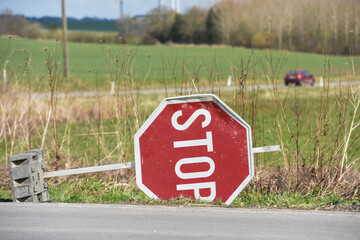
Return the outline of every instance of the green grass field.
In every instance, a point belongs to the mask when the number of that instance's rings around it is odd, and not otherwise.
[[[346,77],[353,60],[358,69],[360,57],[329,56],[312,54],[263,50],[255,50],[240,48],[200,46],[136,46],[108,45],[81,43],[69,43],[70,64],[71,80],[65,85],[71,90],[85,90],[94,89],[97,84],[97,89],[109,89],[111,80],[121,78],[120,74],[123,62],[126,61],[127,67],[131,67],[131,79],[145,87],[164,87],[164,81],[167,86],[188,82],[216,84],[225,85],[228,76],[232,75],[234,80],[240,78],[241,70],[247,70],[249,78],[257,79],[266,83],[265,76],[269,69],[272,70],[271,78],[281,82],[287,70],[296,68],[309,70],[318,80],[320,76],[326,77],[331,75],[331,80],[343,79],[350,80]],[[45,63],[45,49],[54,54],[59,64],[58,69],[62,76],[62,48],[60,42],[0,38],[0,66],[4,67],[7,60],[8,62],[6,68],[9,76],[21,81],[21,74],[24,70],[25,60],[25,49],[31,61],[30,75],[34,88],[41,90],[47,88],[48,75]],[[109,68],[113,71],[109,76],[107,69]]]

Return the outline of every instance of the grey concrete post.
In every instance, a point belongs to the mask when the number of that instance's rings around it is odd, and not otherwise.
[[[43,174],[45,170],[45,164],[44,153],[42,149],[36,149],[28,152],[19,154],[9,157],[9,168],[11,184],[13,199],[14,202],[44,202],[49,200],[48,186],[44,179]]]

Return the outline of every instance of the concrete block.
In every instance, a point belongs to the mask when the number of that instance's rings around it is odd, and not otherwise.
[[[11,184],[14,202],[43,202],[49,200],[48,187],[47,183],[44,180],[43,174],[46,168],[44,156],[44,153],[42,149],[36,149],[28,152],[19,154],[9,157],[9,168]]]

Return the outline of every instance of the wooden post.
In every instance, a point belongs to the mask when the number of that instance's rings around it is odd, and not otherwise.
[[[69,61],[68,54],[67,35],[67,24],[65,8],[65,0],[62,0],[62,17],[63,39],[62,38],[63,46],[63,72],[64,78],[68,78],[69,76]]]

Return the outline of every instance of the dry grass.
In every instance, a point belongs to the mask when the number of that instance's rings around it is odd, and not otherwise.
[[[98,120],[101,114],[101,119],[112,119],[116,117],[116,113],[115,108],[116,104],[124,105],[123,99],[118,100],[113,96],[103,96],[96,99],[90,98],[69,98],[59,99],[57,102],[57,123],[65,123],[69,121],[81,121]],[[21,93],[16,93],[12,91],[9,91],[5,94],[1,94],[0,99],[1,100],[0,111],[2,115],[0,122],[1,129],[0,133],[4,134],[8,136],[14,134],[17,136],[25,136],[27,131],[25,118],[27,113],[27,108],[23,108],[28,105],[28,99],[21,97]],[[49,115],[49,107],[50,99],[40,99],[32,98],[30,103],[32,107],[31,124],[32,129],[36,126],[44,126]],[[129,111],[126,116],[121,114],[121,117],[126,117],[133,114]]]
[[[296,136],[290,140],[295,144],[295,151],[288,149],[283,149],[287,159],[284,166],[276,168],[257,163],[258,172],[252,183],[259,191],[275,191],[292,190],[305,193],[314,189],[318,189],[319,193],[333,192],[351,196],[357,194],[360,181],[358,173],[348,164],[341,168],[341,158],[346,151],[344,142],[358,124],[358,118],[349,119],[338,125],[349,128],[340,135],[336,146],[324,138],[324,131],[317,127],[311,141],[317,141],[317,148],[315,156],[309,155],[305,164],[299,163],[301,157],[305,157],[302,146],[297,146]],[[107,151],[109,156],[118,152],[108,148],[101,138],[105,133],[101,127],[107,119],[113,122],[113,133],[119,135],[119,139],[122,139],[123,127],[116,122],[122,119],[135,118],[132,100],[123,96],[110,95],[92,98],[66,98],[57,100],[57,122],[66,126],[70,129],[75,122],[83,122],[89,129],[83,134],[94,135],[99,134],[99,143],[104,144],[102,150]],[[28,99],[19,97],[17,93],[8,90],[5,94],[1,94],[1,114],[0,123],[2,136],[1,141],[7,141],[7,156],[15,154],[14,145],[22,145],[25,151],[27,147],[26,137],[29,129],[26,119],[27,109],[20,107],[29,105]],[[49,135],[44,134],[51,123],[49,119],[50,99],[32,99],[30,101],[32,111],[30,118],[30,131],[34,134],[43,135],[43,142],[48,142]],[[255,121],[261,121],[261,115],[257,115],[252,105],[258,106],[260,98],[264,98],[264,102],[273,99],[267,91],[261,93],[252,93],[238,92],[236,96],[223,92],[223,96],[228,103],[234,96],[234,106],[242,105],[237,110],[248,116],[256,115]],[[140,119],[144,120],[161,100],[162,96],[158,95],[140,96],[141,102],[138,106]],[[66,168],[82,167],[89,165],[72,158],[70,153],[60,166]],[[290,127],[284,117],[289,117],[289,112],[279,120],[283,131],[290,131],[294,133],[298,131],[299,125]],[[320,157],[324,163],[329,161],[322,152],[330,149],[335,153],[330,156],[336,165],[320,164]],[[63,155],[69,151],[67,143],[67,136],[60,136],[60,146]],[[122,179],[126,181],[132,178],[132,174],[127,177],[119,173],[104,173],[104,177],[115,175],[117,179]],[[352,103],[347,110],[352,106],[356,108],[357,92],[348,92]],[[257,133],[254,140],[260,145],[263,137],[261,133]],[[333,88],[326,92],[327,97],[339,94]],[[287,94],[285,90],[279,92],[279,102]],[[330,118],[322,119],[318,113],[318,125],[323,121],[330,121]],[[129,142],[124,142],[123,146],[129,151]],[[313,98],[315,94],[312,88],[309,94]],[[48,163],[49,170],[57,169]],[[333,112],[323,113],[324,118]],[[136,126],[129,127],[135,132]],[[304,97],[300,96],[298,100],[303,101]],[[251,127],[256,130],[256,123]],[[294,111],[295,116],[301,113]],[[329,145],[324,148],[326,143],[334,145]],[[127,158],[121,161],[128,161]],[[305,143],[310,147],[310,143]]]
[[[360,175],[356,170],[350,169],[343,174],[341,178],[339,177],[338,172],[327,168],[306,167],[299,170],[295,168],[285,169],[265,169],[258,172],[249,186],[261,192],[281,192],[286,191],[299,192],[303,194],[309,194],[310,192],[317,191],[322,195],[333,193],[340,195],[347,198],[349,197],[353,197],[359,194],[360,186]]]

